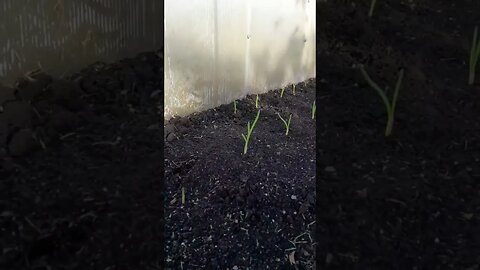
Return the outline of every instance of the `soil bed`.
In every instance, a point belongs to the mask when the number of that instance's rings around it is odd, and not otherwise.
[[[62,79],[53,78],[43,73],[33,74],[28,78],[21,78],[14,88],[0,87],[0,105],[4,108],[0,115],[0,168],[0,269],[160,269],[163,247],[161,236],[163,201],[160,193],[162,172],[163,147],[161,129],[163,110],[157,107],[163,96],[163,63],[156,53],[144,53],[133,59],[126,59],[114,64],[97,63],[68,78]]]
[[[469,52],[474,26],[478,23],[479,1],[455,1],[425,0],[414,1],[378,1],[373,19],[368,18],[368,1],[355,1],[330,1],[317,4],[319,67],[317,158],[319,170],[317,192],[318,247],[317,251],[318,269],[480,269],[480,263],[480,79],[479,72],[475,86],[467,86]],[[385,138],[386,111],[380,97],[365,81],[359,70],[351,66],[362,63],[372,78],[382,87],[389,85],[393,90],[399,68],[405,67],[406,72],[397,105],[396,120],[391,137]]]
[[[260,95],[260,117],[251,137],[247,154],[243,155],[243,141],[241,134],[246,132],[248,120],[253,122],[256,115],[255,94],[237,102],[237,111],[235,115],[233,103],[186,117],[171,119],[165,127],[166,143],[165,147],[166,233],[166,253],[168,269],[224,269],[313,269],[314,250],[315,160],[315,121],[311,117],[311,107],[315,97],[315,79],[296,84],[296,92],[293,96],[292,87],[286,89],[282,98],[279,89]],[[287,137],[278,113],[285,119],[291,114],[291,128]],[[185,192],[185,203],[182,205],[182,188]]]

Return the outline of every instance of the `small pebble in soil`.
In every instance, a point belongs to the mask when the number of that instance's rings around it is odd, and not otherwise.
[[[287,218],[288,223],[291,223],[289,224],[293,223],[293,219],[291,215],[288,215]]]
[[[330,253],[329,252],[326,256],[326,260],[325,261],[327,265],[331,264],[333,260],[333,255]]]
[[[33,135],[32,131],[28,129],[24,129],[19,131],[13,135],[12,139],[10,140],[8,148],[9,152],[12,156],[21,156],[26,154],[32,150],[36,145],[36,143],[33,137]]]
[[[244,199],[239,195],[236,196],[236,200],[239,204],[243,204],[244,203]]]
[[[328,173],[335,173],[336,171],[336,169],[332,166],[329,166],[325,167],[324,171]]]
[[[303,203],[300,207],[299,209],[299,213],[304,214],[306,214],[307,213],[309,209],[309,205],[307,203]]]
[[[11,87],[3,86],[5,85],[0,84],[0,104],[2,104],[6,102],[7,101],[16,99],[15,98],[15,89]]]
[[[256,200],[254,196],[253,195],[249,195],[247,198],[247,204],[248,206],[252,206],[254,205]]]
[[[167,135],[166,140],[169,142],[173,141],[175,138],[175,134],[173,133],[171,133]]]
[[[11,125],[15,127],[24,128],[31,126],[32,119],[32,115],[33,111],[31,106],[28,102],[24,101],[13,101],[15,102],[10,102],[3,105],[4,113],[2,113],[2,117],[1,121],[8,125]]]
[[[368,194],[368,192],[367,188],[363,188],[365,189],[357,190],[356,192],[357,196],[361,198],[367,198]]]

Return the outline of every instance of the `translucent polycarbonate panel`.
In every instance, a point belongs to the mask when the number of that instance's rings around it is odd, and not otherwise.
[[[251,93],[259,93],[315,77],[315,1],[309,0],[165,0],[165,106],[164,115],[166,119],[176,115],[182,116],[230,102]]]
[[[126,57],[131,57],[140,52],[157,50],[163,45],[163,21],[161,17],[163,10],[163,2],[155,0],[8,0],[0,0],[0,83],[7,84],[12,84],[17,77],[41,67],[45,71],[53,75],[59,76],[70,73],[97,61],[113,61]]]

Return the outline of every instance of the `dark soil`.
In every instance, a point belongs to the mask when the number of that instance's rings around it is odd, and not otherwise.
[[[260,117],[251,137],[247,154],[243,155],[243,141],[241,134],[246,132],[248,120],[252,122],[256,115],[255,94],[237,102],[237,111],[235,115],[233,103],[186,117],[171,119],[165,127],[166,143],[165,147],[166,205],[166,260],[168,269],[313,269],[314,251],[315,159],[315,121],[311,117],[311,109],[315,96],[315,79],[296,85],[295,96],[291,86],[285,90],[284,96],[280,98],[280,89],[260,95]],[[278,113],[285,119],[291,114],[291,128],[287,137]],[[182,188],[186,201],[182,204]]]
[[[163,202],[160,190],[163,171],[162,108],[157,108],[163,96],[163,61],[155,53],[143,53],[132,59],[126,59],[114,64],[97,63],[68,78],[57,79],[39,72],[19,80],[14,88],[1,86],[0,93],[0,221],[0,269],[161,269],[163,245],[161,237]]]
[[[477,73],[477,83],[471,87],[467,85],[469,51],[475,24],[479,25],[480,1],[421,0],[417,1],[379,1],[373,18],[367,18],[369,1],[325,1],[317,4],[319,67],[317,142],[318,181],[317,192],[317,267],[321,269],[470,269],[480,269],[480,73]],[[403,67],[406,71],[397,106],[396,120],[391,137],[385,138],[386,113],[384,105],[375,91],[368,85],[358,69],[352,66],[362,63],[370,75],[380,86],[389,85],[391,90],[397,79],[398,70]]]

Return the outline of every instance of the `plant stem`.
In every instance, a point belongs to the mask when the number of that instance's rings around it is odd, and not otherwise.
[[[475,81],[475,77],[476,69],[473,65],[473,67],[470,67],[469,76],[468,84],[471,85],[473,85]]]
[[[468,83],[469,85],[473,85],[475,81],[476,67],[478,60],[480,56],[480,39],[478,39],[478,27],[476,26],[474,30],[473,37],[472,45],[470,53],[469,70],[469,76]]]
[[[277,114],[281,120],[283,122],[286,129],[286,131],[285,135],[288,136],[290,123],[291,121],[291,117],[292,115],[290,114],[288,122],[285,119],[284,120],[278,112]]]
[[[244,156],[246,154],[248,149],[248,145],[249,137],[245,138],[246,137],[242,134],[243,137],[245,142],[243,152]]]
[[[387,112],[388,117],[387,120],[387,124],[385,132],[385,137],[387,137],[391,135],[393,127],[394,122],[394,118],[393,113],[389,112]]]
[[[235,115],[237,111],[236,100],[234,100],[234,113]]]
[[[255,105],[258,110],[259,103],[258,105],[259,101],[259,97],[257,93],[256,98],[256,103],[255,104],[257,105]]]
[[[316,118],[315,117],[316,107],[316,101],[314,101],[312,107],[312,119]]]
[[[283,87],[281,92],[280,97],[283,97],[284,92],[285,88],[286,87]]]
[[[288,136],[290,124],[291,123],[291,119],[292,115],[290,114],[287,126],[286,134],[284,135]]]
[[[244,149],[243,154],[246,154],[248,149],[248,144],[250,137],[257,122],[260,114],[260,110],[258,110],[257,113],[256,117],[252,125],[250,125],[250,121],[247,122],[247,133],[246,137],[243,133],[241,134],[243,139],[245,143],[244,145]]]
[[[373,12],[376,4],[376,0],[372,0],[370,5],[370,9],[368,15],[370,17],[374,16],[373,15]]]
[[[387,123],[385,131],[385,136],[387,137],[391,135],[393,127],[394,122],[395,110],[399,92],[401,84],[403,79],[404,73],[403,69],[400,70],[398,79],[396,84],[395,89],[394,95],[392,101],[390,102],[384,91],[372,80],[366,72],[362,65],[360,70],[367,81],[372,88],[379,94],[383,101],[385,105],[387,113]]]

